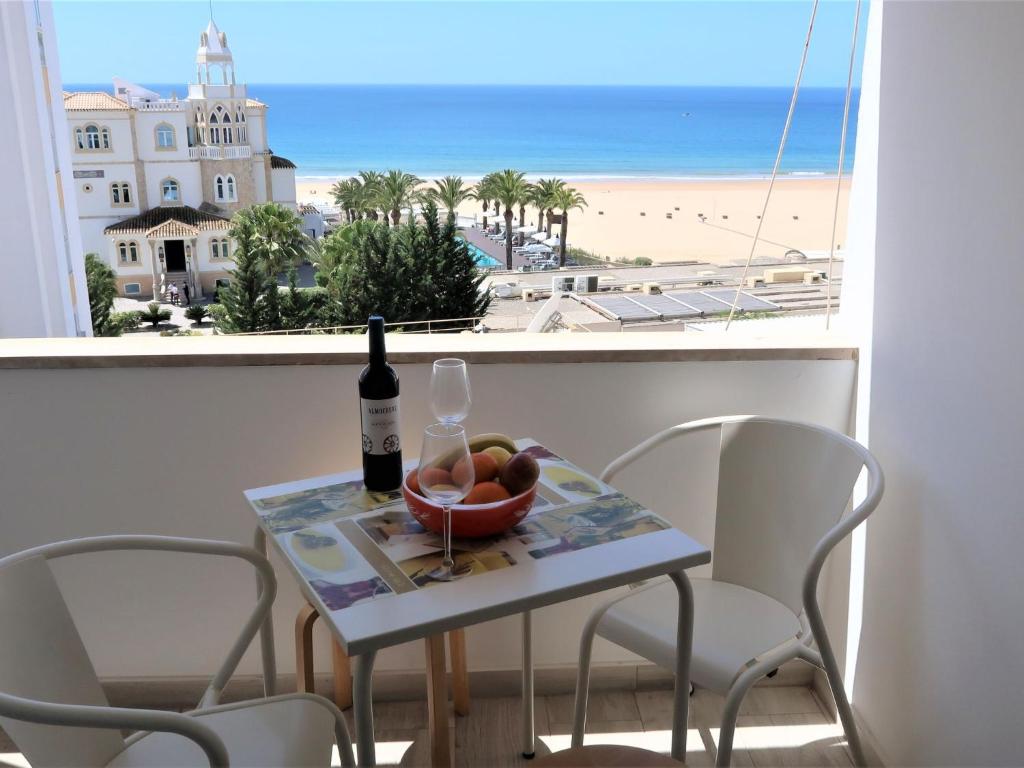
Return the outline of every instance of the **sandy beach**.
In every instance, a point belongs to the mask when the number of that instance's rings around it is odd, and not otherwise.
[[[588,207],[570,212],[567,243],[612,259],[646,257],[658,262],[696,260],[725,265],[746,259],[768,184],[767,180],[671,180],[657,179],[569,180],[588,200]],[[780,258],[789,248],[809,252],[828,250],[831,231],[835,191],[835,178],[779,178],[763,226],[755,256]],[[298,202],[329,203],[332,179],[297,178]],[[849,179],[844,177],[840,198],[837,241],[841,250],[845,241]],[[481,203],[469,202],[460,207],[460,215],[482,219]],[[526,207],[526,225],[536,225],[537,209]]]

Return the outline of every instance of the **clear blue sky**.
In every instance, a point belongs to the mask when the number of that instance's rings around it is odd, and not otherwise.
[[[792,85],[811,9],[811,1],[615,2],[495,2],[490,0],[385,2],[266,2],[214,0],[213,13],[234,54],[238,79],[251,83],[366,83]],[[113,75],[144,83],[185,83],[194,77],[193,59],[199,35],[209,20],[206,0],[169,2],[93,2],[86,0],[58,0],[54,3],[64,83],[107,83]],[[844,0],[826,0],[819,9],[804,84],[845,86],[854,3]],[[863,34],[868,7],[865,1],[860,25]]]

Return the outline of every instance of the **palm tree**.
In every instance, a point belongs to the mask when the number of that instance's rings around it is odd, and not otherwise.
[[[422,181],[419,177],[399,170],[389,170],[383,177],[380,184],[380,203],[385,212],[390,212],[392,226],[396,227],[400,224],[401,209],[412,206],[413,198],[416,188]]]
[[[529,185],[525,180],[525,174],[511,169],[507,169],[493,175],[492,188],[492,193],[496,201],[504,207],[505,228],[506,262],[507,269],[512,270],[512,229],[513,209],[528,197]]]
[[[268,277],[275,280],[278,275],[291,267],[299,265],[305,257],[309,249],[309,238],[302,232],[302,222],[294,212],[276,203],[268,203],[256,205],[238,212],[233,223],[251,227],[251,247],[258,256]]]
[[[467,200],[474,199],[475,195],[473,188],[465,185],[461,176],[447,176],[439,180],[435,180],[435,187],[427,190],[426,197],[433,200],[439,205],[445,207],[448,213],[447,218],[449,222],[454,223],[456,219],[456,211],[459,205]]]
[[[360,171],[358,175],[359,179],[362,183],[362,203],[365,211],[369,218],[375,221],[379,219],[378,210],[382,208],[381,201],[381,193],[384,177],[380,172],[374,171]]]
[[[556,178],[542,179],[535,184],[535,196],[532,202],[539,208],[538,229],[544,229],[550,238],[553,213],[553,206],[551,201],[557,191],[565,187],[564,180]]]
[[[482,202],[483,218],[483,228],[487,229],[487,216],[489,212],[491,201],[493,198],[492,190],[494,174],[485,174],[478,183],[476,187],[476,198]]]
[[[585,198],[575,188],[563,186],[552,196],[551,201],[553,207],[561,210],[561,224],[559,248],[559,263],[560,267],[565,267],[568,212],[574,209],[581,209],[587,205]]]

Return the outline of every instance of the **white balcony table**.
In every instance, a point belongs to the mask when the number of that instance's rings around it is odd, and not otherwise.
[[[515,614],[522,616],[523,754],[534,755],[533,674],[531,639],[531,610],[660,576],[671,576],[679,592],[679,647],[684,649],[676,673],[676,715],[673,727],[673,757],[685,758],[690,646],[692,639],[692,596],[685,570],[711,561],[710,551],[635,502],[529,439],[522,439],[516,445],[535,454],[542,468],[537,500],[528,517],[504,536],[488,540],[455,540],[453,548],[474,565],[472,573],[454,582],[433,582],[427,574],[440,559],[440,537],[425,531],[409,514],[399,494],[371,494],[362,489],[360,470],[249,490],[244,493],[257,516],[256,544],[265,551],[269,539],[348,656],[355,657],[353,700],[359,765],[375,765],[371,685],[374,658],[380,649],[418,639],[426,640],[432,764],[450,766],[443,633]],[[265,649],[272,641],[270,624],[263,628]]]

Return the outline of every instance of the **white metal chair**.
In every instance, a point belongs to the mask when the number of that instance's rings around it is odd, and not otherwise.
[[[609,483],[618,472],[671,439],[703,430],[721,430],[717,507],[711,579],[693,578],[694,632],[691,678],[694,684],[726,695],[716,765],[729,766],[736,721],[742,699],[752,684],[791,659],[801,659],[825,670],[854,760],[864,766],[864,755],[840,673],[822,617],[816,593],[820,571],[830,551],[875,509],[883,493],[884,480],[880,466],[869,451],[851,438],[822,426],[758,416],[730,416],[683,423],[658,433],[614,460],[600,476]],[[587,620],[581,641],[572,744],[583,745],[592,649],[595,633],[661,666],[671,668],[675,658],[676,603],[673,584],[659,580],[634,588],[596,609]],[[865,468],[868,481],[866,497],[850,514],[844,515],[857,479]]]
[[[272,695],[274,670],[272,645],[264,645],[264,674],[268,698],[219,706],[218,699],[247,647],[266,620],[276,594],[276,580],[270,562],[253,548],[229,542],[156,536],[101,536],[49,544],[0,558],[0,723],[33,767],[58,766],[229,766],[329,766],[333,743],[337,743],[343,766],[354,766],[352,745],[342,713],[332,702],[311,694]],[[260,585],[256,606],[205,692],[197,710],[185,713],[110,707],[48,562],[66,556],[116,550],[162,551],[241,558],[256,567]],[[138,731],[123,739],[120,728]]]

